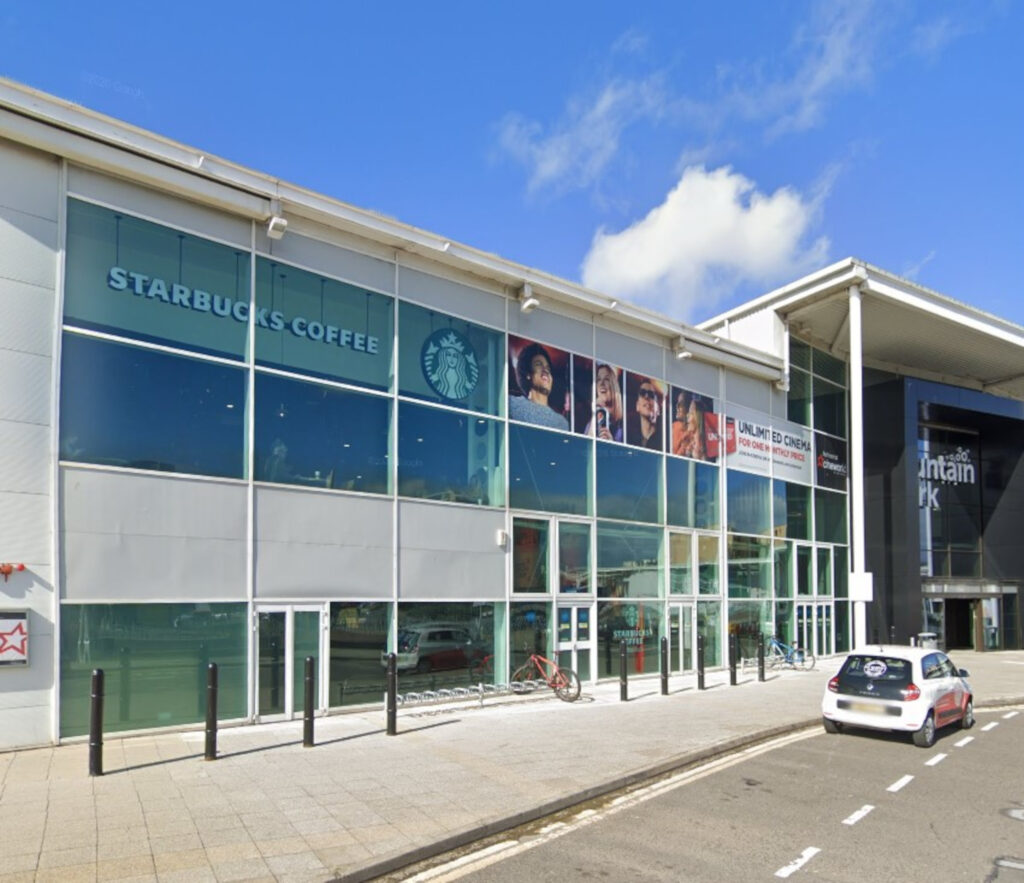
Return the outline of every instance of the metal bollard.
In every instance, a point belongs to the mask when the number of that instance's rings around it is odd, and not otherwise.
[[[303,730],[303,747],[314,747],[315,668],[315,658],[308,655],[305,659],[304,684],[304,707]]]
[[[661,685],[661,695],[668,695],[669,691],[669,646],[667,637],[662,637],[660,643],[661,650],[660,663]]]
[[[218,667],[216,663],[209,663],[207,667],[205,745],[204,760],[213,761],[217,759],[217,714],[218,692]]]
[[[624,702],[628,701],[628,683],[627,660],[627,646],[625,641],[620,641],[620,669],[619,673],[620,679],[620,701]]]
[[[102,740],[104,688],[104,673],[102,669],[95,669],[92,673],[91,686],[89,748],[89,776],[103,776]]]
[[[765,682],[765,647],[764,634],[759,632],[758,637],[757,655],[758,675],[758,682]]]
[[[705,642],[703,634],[698,634],[697,639],[697,658],[696,662],[697,672],[697,688],[701,691],[705,689]]]
[[[737,686],[737,667],[738,645],[737,636],[730,633],[728,646],[729,678],[729,682],[731,686]]]
[[[389,736],[397,735],[397,657],[395,653],[388,653],[387,660],[386,678],[387,682],[386,693],[386,731]]]

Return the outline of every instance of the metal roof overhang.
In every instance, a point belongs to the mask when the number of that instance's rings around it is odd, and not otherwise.
[[[859,261],[847,259],[700,325],[704,330],[721,332],[730,322],[768,307],[788,323],[791,334],[845,359],[849,357],[849,293],[851,285],[858,285],[861,292],[864,366],[888,370],[1024,401],[1024,327],[986,313]]]

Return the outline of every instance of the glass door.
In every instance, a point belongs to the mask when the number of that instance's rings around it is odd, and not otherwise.
[[[669,673],[691,672],[694,668],[693,615],[693,603],[669,603]]]
[[[815,655],[814,638],[814,624],[815,620],[814,613],[814,605],[810,603],[797,603],[796,608],[796,631],[794,637],[794,643],[807,652]]]
[[[828,656],[834,653],[833,645],[832,604],[817,604],[817,644],[816,655],[821,656]]]
[[[591,666],[591,659],[593,647],[593,632],[591,620],[592,606],[558,604],[557,609],[557,645],[558,655],[557,660],[560,666],[567,667],[575,671],[583,683],[592,681]]]
[[[324,610],[319,606],[261,605],[256,608],[256,710],[259,720],[290,719],[303,713],[305,689],[305,659],[310,656],[314,658],[315,684],[314,708],[322,708],[323,673],[322,634],[321,620]]]

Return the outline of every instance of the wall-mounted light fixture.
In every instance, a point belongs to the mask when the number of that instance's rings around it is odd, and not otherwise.
[[[279,215],[272,215],[267,222],[266,233],[268,237],[273,240],[278,240],[282,239],[287,229],[288,223],[286,219]]]
[[[24,563],[19,563],[15,564],[5,562],[0,564],[0,575],[2,575],[5,583],[14,571],[22,572],[26,569]]]
[[[538,306],[540,302],[537,297],[533,294],[532,286],[528,283],[524,283],[520,291],[518,298],[521,312],[525,314],[532,312]]]
[[[508,541],[508,534],[506,530],[498,528],[495,533],[495,544],[500,548],[505,548]]]
[[[687,347],[686,339],[684,336],[680,335],[673,344],[673,352],[676,359],[683,360],[692,358],[693,354]]]

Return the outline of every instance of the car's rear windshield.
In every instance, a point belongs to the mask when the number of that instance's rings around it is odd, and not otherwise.
[[[895,657],[867,655],[857,655],[848,657],[840,672],[840,678],[849,683],[860,680],[895,684],[909,684],[912,679],[912,664],[910,660]]]

